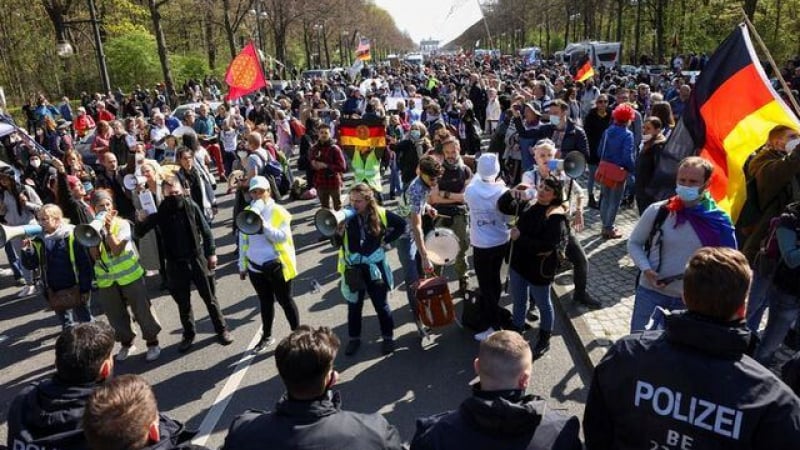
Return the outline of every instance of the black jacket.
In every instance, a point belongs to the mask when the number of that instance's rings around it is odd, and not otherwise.
[[[14,398],[9,409],[7,420],[8,428],[7,445],[8,449],[27,448],[32,445],[49,450],[81,450],[87,447],[83,434],[81,422],[86,401],[97,385],[93,383],[82,385],[68,385],[55,378],[32,384],[25,388]]]
[[[773,374],[747,355],[753,339],[743,321],[720,323],[693,313],[682,312],[667,315],[665,330],[640,332],[620,339],[608,352],[595,370],[586,405],[584,420],[584,432],[588,450],[663,448],[679,448],[684,440],[691,439],[691,448],[710,450],[763,449],[796,449],[800,440],[800,400]]]
[[[210,227],[198,205],[188,197],[180,197],[175,208],[173,208],[171,202],[166,200],[159,205],[157,213],[149,216],[142,222],[137,223],[135,227],[136,235],[141,238],[154,228],[158,227],[164,251],[164,258],[168,261],[190,260],[197,258],[201,267],[206,267],[205,258],[215,254],[215,241]]]
[[[222,450],[268,449],[279,450],[288,449],[297,450],[306,449],[349,450],[404,449],[397,430],[379,414],[361,414],[340,409],[341,402],[338,392],[329,391],[321,398],[310,401],[300,401],[292,400],[285,396],[276,404],[276,412],[250,411],[236,418],[231,425]]]
[[[588,161],[589,155],[589,148],[586,134],[583,128],[575,124],[573,120],[568,119],[564,131],[564,135],[561,143],[558,149],[560,152],[562,158],[572,151],[579,151]],[[551,138],[556,130],[556,128],[552,126],[544,128],[550,132],[546,137]]]
[[[472,397],[465,400],[457,410],[417,420],[417,428],[411,444],[411,450],[460,450],[481,449],[530,450],[548,449],[559,450],[581,450],[582,446],[579,436],[580,424],[576,416],[568,417],[559,413],[547,411],[546,402],[539,397],[518,391],[485,392],[476,386]]]
[[[594,165],[599,164],[600,158],[598,151],[604,131],[608,128],[611,122],[611,111],[606,111],[605,117],[600,117],[597,108],[592,108],[589,112],[584,122],[584,129],[587,139],[589,147],[589,154],[588,163]]]

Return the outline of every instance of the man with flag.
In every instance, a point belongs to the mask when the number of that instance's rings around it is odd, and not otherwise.
[[[225,77],[225,81],[229,87],[229,91],[226,100],[233,101],[243,96],[256,91],[266,86],[266,81],[258,53],[253,42],[251,40],[231,62],[227,70]]]
[[[354,184],[365,183],[374,191],[376,200],[382,205],[382,183],[380,169],[380,162],[386,147],[385,131],[382,117],[372,119],[342,119],[339,128],[340,143],[343,151],[347,154],[350,159],[354,175]]]

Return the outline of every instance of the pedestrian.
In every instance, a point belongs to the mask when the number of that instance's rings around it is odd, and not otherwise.
[[[339,146],[331,139],[330,127],[320,123],[317,130],[319,138],[309,151],[310,166],[313,170],[313,184],[317,191],[321,206],[326,209],[337,211],[341,208],[341,189],[343,185],[343,175],[347,168],[344,154]]]
[[[361,345],[361,331],[362,313],[365,296],[369,295],[379,320],[382,338],[382,353],[387,355],[395,351],[394,334],[394,325],[388,300],[388,293],[393,287],[393,276],[386,257],[385,245],[390,244],[400,237],[405,231],[405,222],[402,217],[379,206],[370,187],[364,183],[358,183],[350,190],[349,195],[351,206],[355,213],[355,217],[349,221],[340,223],[334,238],[334,244],[340,248],[338,270],[341,276],[341,291],[348,305],[348,330],[349,340],[344,355],[353,356]]]
[[[634,171],[634,150],[633,133],[628,129],[635,116],[634,109],[626,103],[616,107],[612,113],[613,124],[605,131],[598,151],[600,158],[600,163],[597,170],[604,173],[606,169],[613,172],[618,172],[622,170],[629,174]],[[605,239],[613,239],[619,238],[623,236],[615,226],[616,215],[620,207],[625,190],[626,180],[621,181],[601,183],[601,196],[600,213],[603,230],[601,235]]]
[[[284,208],[276,203],[271,195],[270,184],[264,176],[257,176],[250,179],[248,191],[251,199],[250,205],[244,209],[259,214],[262,224],[262,231],[249,235],[239,231],[239,258],[238,262],[240,279],[243,280],[249,277],[259,299],[262,322],[262,336],[254,349],[257,354],[275,343],[272,331],[274,317],[275,301],[281,306],[292,331],[299,327],[299,315],[297,307],[292,297],[292,280],[297,276],[297,264],[291,226],[291,214]]]
[[[0,213],[4,218],[4,223],[9,226],[16,226],[36,224],[36,215],[42,206],[42,202],[33,187],[19,183],[16,179],[14,171],[10,166],[0,168]],[[37,290],[31,271],[22,266],[21,273],[25,283],[17,295],[18,299],[36,294]],[[21,251],[22,240],[16,239],[10,241],[14,255],[19,255]]]

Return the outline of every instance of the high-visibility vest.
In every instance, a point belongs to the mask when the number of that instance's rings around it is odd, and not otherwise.
[[[76,284],[79,284],[79,276],[75,257],[74,242],[74,233],[70,232],[67,238],[68,254],[75,278]],[[43,247],[43,242],[37,239],[32,242],[37,255],[39,258],[39,262],[41,266],[47,265],[44,259]]]
[[[295,249],[291,232],[290,232],[285,241],[272,243],[275,250],[278,255],[278,259],[281,263],[284,280],[288,281],[296,277],[297,273]],[[272,214],[269,219],[269,223],[272,228],[279,228],[285,220],[288,224],[291,220],[291,214],[282,207],[274,203],[272,210]],[[242,233],[243,240],[243,244],[240,250],[246,256],[249,246],[249,236]],[[246,257],[244,259],[244,270],[247,270],[248,261]],[[244,209],[253,210],[251,204]]]
[[[372,150],[364,161],[359,151],[355,151],[353,156],[352,165],[354,173],[354,183],[363,182],[368,184],[371,188],[380,192],[382,189],[380,170],[380,163],[376,155],[374,150]]]
[[[342,245],[339,251],[338,260],[337,270],[340,275],[344,274],[346,266],[346,261],[345,252],[348,247],[348,234],[345,229]],[[377,210],[379,218],[385,230],[388,225],[386,211],[383,207],[378,207]]]
[[[116,283],[121,286],[129,285],[144,276],[144,270],[139,263],[139,258],[135,251],[131,248],[125,248],[117,257],[110,254],[105,247],[105,243],[101,243],[99,247],[100,253],[100,258],[95,262],[94,269],[95,276],[98,288],[106,288],[111,286]],[[115,217],[111,227],[111,234],[115,234],[119,232],[121,225],[121,219]]]

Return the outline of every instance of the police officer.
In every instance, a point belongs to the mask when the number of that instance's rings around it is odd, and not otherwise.
[[[182,185],[176,176],[166,177],[162,184],[163,199],[158,208],[157,214],[147,215],[141,211],[137,213],[136,234],[141,237],[155,227],[159,228],[166,259],[167,280],[170,293],[178,306],[180,318],[183,328],[183,339],[178,348],[180,352],[187,352],[193,343],[196,332],[191,303],[191,282],[195,285],[199,294],[206,305],[220,344],[228,345],[233,342],[215,295],[213,276],[217,263],[214,239],[209,226],[199,206],[186,196]]]
[[[586,447],[593,450],[646,448],[721,449],[795,449],[800,441],[800,400],[772,373],[747,355],[753,345],[753,337],[746,327],[743,310],[751,279],[751,273],[746,258],[736,250],[719,247],[703,247],[696,251],[687,266],[684,276],[683,298],[687,311],[671,313],[666,317],[666,330],[639,332],[620,339],[596,367],[587,400],[584,419]]]
[[[460,145],[457,139],[451,137],[442,142],[443,157],[442,166],[444,170],[437,186],[432,187],[429,200],[430,204],[435,208],[439,215],[433,223],[435,227],[445,227],[451,229],[459,239],[459,250],[455,262],[455,269],[459,282],[459,288],[463,295],[468,287],[466,253],[470,245],[467,227],[468,218],[466,205],[464,201],[464,191],[472,176],[472,170],[464,164],[460,154]]]

